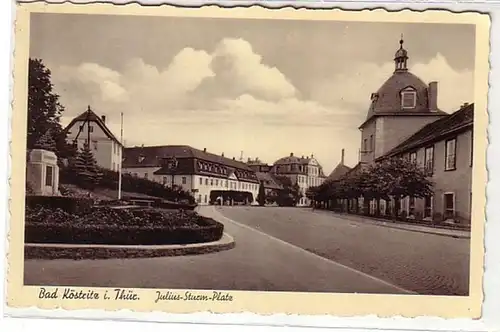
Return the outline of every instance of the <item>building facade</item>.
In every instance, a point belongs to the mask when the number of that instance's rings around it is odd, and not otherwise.
[[[89,107],[88,110],[73,119],[64,130],[67,135],[67,142],[71,144],[76,144],[79,150],[83,149],[84,145],[89,143],[90,137],[90,149],[94,156],[98,165],[103,168],[115,171],[119,171],[122,163],[123,147],[120,142],[106,125],[106,117],[96,115]]]
[[[407,67],[408,53],[403,47],[403,40],[400,40],[400,47],[396,52],[394,57],[395,69],[393,73],[376,92],[371,94],[370,104],[366,119],[359,127],[361,134],[360,163],[370,163],[385,154],[409,136],[427,124],[435,121],[448,114],[439,109],[437,104],[438,90],[438,82],[431,82],[427,85],[419,78],[410,72]]]
[[[430,177],[433,184],[434,196],[423,199],[415,199],[408,196],[402,203],[402,209],[408,212],[409,216],[414,218],[417,214],[425,220],[442,220],[450,222],[469,223],[471,218],[472,198],[473,137],[474,105],[465,104],[458,111],[424,127],[381,158],[400,157],[407,158],[421,166]]]
[[[309,158],[304,156],[300,157],[295,156],[291,152],[290,155],[279,159],[274,163],[271,172],[276,176],[283,176],[289,178],[293,186],[296,184],[299,186],[301,195],[298,202],[297,206],[310,206],[312,202],[306,195],[307,190],[311,187],[316,187],[323,183],[326,178],[322,167],[312,154]]]
[[[408,217],[422,220],[466,224],[470,223],[472,199],[472,170],[474,105],[465,104],[458,110],[451,114],[441,111],[437,104],[437,82],[431,82],[427,85],[419,78],[409,72],[407,67],[408,53],[403,47],[402,39],[394,58],[395,69],[392,75],[371,98],[371,102],[366,119],[359,128],[361,132],[361,146],[358,164],[351,170],[342,169],[338,172],[347,174],[363,169],[369,165],[393,157],[401,157],[406,158],[420,165],[428,175],[433,183],[434,196],[423,199],[407,197],[401,202],[381,200],[378,205],[375,201],[363,202],[363,199],[340,202],[350,208],[354,204],[360,204],[352,210],[370,209],[370,214],[386,214],[396,206],[399,212],[405,212]]]
[[[200,150],[184,145],[170,145],[166,146],[133,147],[124,149],[123,172],[135,176],[149,179],[169,187],[178,186],[192,194],[199,205],[215,204],[224,204],[228,205],[239,204],[257,204],[257,198],[259,187],[259,182],[254,171],[243,162],[207,152],[206,149]]]
[[[249,158],[247,161],[247,165],[255,172],[258,180],[260,184],[264,186],[266,197],[278,196],[279,191],[283,189],[283,185],[281,183],[271,171],[273,167],[265,163],[264,163],[257,158],[253,160]]]

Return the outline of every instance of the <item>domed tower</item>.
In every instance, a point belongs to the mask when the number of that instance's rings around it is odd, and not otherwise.
[[[383,155],[403,140],[427,124],[447,114],[438,108],[437,101],[437,82],[430,82],[428,85],[408,70],[408,52],[404,47],[404,41],[402,36],[397,50],[394,57],[395,69],[393,73],[376,92],[371,94],[371,101],[366,118],[359,128],[362,133],[360,155],[360,162],[369,163]]]

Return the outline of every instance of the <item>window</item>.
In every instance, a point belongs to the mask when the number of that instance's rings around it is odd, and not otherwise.
[[[364,139],[363,144],[363,150],[365,153],[368,149],[367,148],[367,139]]]
[[[46,186],[53,186],[53,166],[46,166],[46,170],[45,183]]]
[[[207,203],[208,199],[206,194],[204,197],[204,203]]]
[[[415,108],[416,104],[416,92],[414,91],[405,91],[401,93],[401,105],[403,109],[410,109]]]
[[[370,146],[370,151],[373,151],[374,147],[374,144],[373,135],[370,135],[370,143],[369,148]]]
[[[424,218],[430,218],[432,217],[433,201],[433,197],[431,196],[427,196],[426,198],[425,196],[424,209]]]
[[[90,126],[88,126],[88,130],[91,134],[93,131],[93,126],[88,125]]]
[[[228,182],[229,181],[225,180],[225,185],[226,189],[228,186]]]
[[[213,179],[210,179],[210,185],[213,186]]]
[[[163,176],[162,181],[163,185],[166,185],[167,183],[167,177],[165,176]]]
[[[456,138],[448,140],[445,143],[445,169],[446,171],[451,170],[455,170],[456,168]]]
[[[182,177],[182,184],[184,184],[184,186],[187,182],[187,178],[186,177]]]
[[[99,149],[98,148],[98,142],[95,140],[92,141],[94,149],[95,150]]]
[[[148,173],[144,173],[144,178],[148,179],[146,178],[148,178]]]
[[[201,194],[198,196],[197,203],[201,203],[202,199],[202,195]]]
[[[432,175],[433,174],[434,164],[434,146],[433,146],[425,148],[425,152],[424,167],[425,171],[428,175]]]
[[[444,218],[446,219],[450,219],[454,218],[455,210],[455,200],[454,193],[445,193],[444,196]]]
[[[205,180],[205,185],[208,185],[209,183],[209,181],[207,177]]]
[[[216,179],[215,184],[217,187],[219,185],[219,181],[220,180]]]
[[[416,163],[417,159],[417,152],[413,152],[411,153],[410,154],[410,162],[412,163]]]
[[[203,179],[201,176],[199,179],[199,184],[202,185],[203,185]]]

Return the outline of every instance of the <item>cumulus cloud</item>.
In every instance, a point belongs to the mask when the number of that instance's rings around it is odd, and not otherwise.
[[[331,79],[316,82],[312,87],[310,92],[311,98],[326,105],[342,105],[360,113],[360,116],[365,116],[370,102],[371,93],[376,92],[381,85],[388,79],[394,70],[394,65],[391,61],[380,65],[369,63],[361,63],[349,68],[344,72],[333,75]],[[409,64],[409,70],[425,82],[438,81],[438,105],[443,111],[452,112],[456,110],[465,102],[473,102],[473,70],[457,70],[451,67],[444,56],[438,54],[427,63]]]
[[[266,63],[247,41],[240,39],[222,39],[212,51],[183,48],[163,67],[150,65],[140,58],[130,60],[123,68],[114,70],[95,63],[83,63],[74,67],[66,66],[52,67],[54,85],[67,109],[64,121],[69,122],[73,116],[84,111],[89,103],[99,113],[108,115],[108,124],[115,133],[119,133],[119,112],[125,112],[126,141],[131,144],[178,144],[184,141],[195,146],[219,149],[221,142],[220,137],[231,137],[231,144],[247,150],[262,150],[248,133],[257,133],[280,136],[273,139],[273,150],[289,153],[290,144],[306,153],[323,153],[330,166],[334,166],[341,148],[347,148],[351,163],[355,162],[359,145],[357,127],[365,117],[371,93],[376,91],[393,72],[394,66],[392,62],[379,65],[372,63],[361,63],[353,64],[342,72],[333,73],[311,83],[309,91],[298,91],[289,78],[276,67]],[[454,111],[464,102],[473,100],[473,72],[469,70],[457,70],[450,66],[445,57],[439,54],[428,62],[410,64],[410,70],[426,82],[439,81],[438,103],[441,109],[448,112]],[[327,140],[330,144],[317,144]],[[315,151],[306,151],[313,146]]]

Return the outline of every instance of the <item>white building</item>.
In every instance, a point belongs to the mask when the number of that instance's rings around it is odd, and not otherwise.
[[[259,189],[259,182],[254,171],[245,163],[219,155],[200,150],[184,145],[170,145],[166,146],[133,147],[124,149],[123,172],[135,176],[149,179],[169,187],[173,184],[181,187],[185,190],[191,192],[199,205],[214,203],[234,204],[238,203],[249,204],[257,204],[257,197]],[[171,161],[174,157],[176,161],[176,167],[171,167]]]
[[[105,116],[99,117],[89,107],[88,110],[73,119],[65,129],[68,143],[76,143],[79,150],[83,149],[84,145],[88,143],[90,136],[90,148],[95,158],[98,165],[104,168],[116,171],[120,169],[122,161],[122,152],[123,146],[106,125],[106,120]]]
[[[305,156],[299,157],[295,156],[291,152],[290,155],[279,159],[274,164],[272,170],[273,173],[279,176],[285,176],[291,180],[292,185],[297,184],[299,186],[302,196],[299,200],[297,206],[309,206],[312,202],[305,196],[308,189],[311,187],[319,186],[326,179],[322,167],[313,155],[304,157]]]

